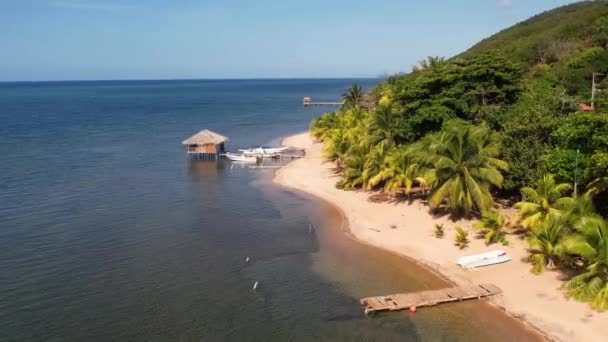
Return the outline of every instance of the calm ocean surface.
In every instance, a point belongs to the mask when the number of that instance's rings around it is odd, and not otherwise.
[[[377,80],[233,80],[229,81],[161,81],[36,83],[0,84],[0,341],[106,341],[110,340],[283,341],[521,340],[535,338],[518,323],[484,304],[469,302],[422,310],[415,315],[400,313],[365,319],[358,305],[358,297],[443,286],[444,282],[397,256],[353,242],[342,233],[342,217],[333,207],[302,194],[294,194],[271,183],[272,170],[231,167],[230,162],[187,161],[181,141],[205,127],[229,137],[228,150],[259,144],[276,144],[282,136],[305,130],[311,119],[329,108],[302,108],[303,95],[319,100],[337,100],[346,87],[354,81],[369,89]],[[256,293],[251,288],[257,280],[261,285]],[[309,221],[318,227],[309,234]]]

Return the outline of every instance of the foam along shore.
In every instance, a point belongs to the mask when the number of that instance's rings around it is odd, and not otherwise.
[[[281,185],[304,191],[333,203],[344,212],[352,235],[363,242],[412,258],[458,285],[465,285],[477,283],[494,283],[502,289],[503,295],[490,299],[490,302],[502,308],[514,317],[518,318],[539,330],[551,339],[567,341],[603,341],[608,335],[608,313],[595,311],[586,304],[567,298],[559,288],[563,283],[560,272],[546,271],[540,275],[530,273],[530,265],[522,260],[527,256],[526,243],[516,236],[509,235],[509,246],[498,247],[511,255],[512,261],[487,267],[470,270],[461,269],[455,261],[462,256],[485,252],[496,249],[496,245],[487,247],[482,239],[472,238],[468,248],[462,251],[453,245],[454,226],[458,224],[465,228],[471,229],[473,221],[463,220],[454,223],[446,217],[437,218],[430,214],[427,206],[418,201],[401,203],[386,202],[378,203],[369,201],[370,192],[360,191],[345,191],[334,188],[339,177],[333,171],[334,165],[324,160],[321,152],[322,144],[314,142],[307,132],[284,138],[283,145],[305,149],[306,156],[292,162],[276,172],[274,181]],[[435,224],[444,224],[446,234],[443,239],[435,238],[433,234]]]

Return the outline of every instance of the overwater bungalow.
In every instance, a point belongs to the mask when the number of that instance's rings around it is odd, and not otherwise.
[[[221,153],[225,153],[225,147],[224,143],[230,139],[214,132],[204,129],[192,136],[182,142],[182,144],[187,146],[186,150],[189,157],[196,159],[217,159]]]

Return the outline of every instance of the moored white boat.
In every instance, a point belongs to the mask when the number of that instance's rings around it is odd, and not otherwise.
[[[290,147],[286,146],[283,146],[285,147],[262,147],[266,153],[280,153],[288,149]]]
[[[506,262],[512,260],[511,256],[502,250],[497,250],[459,258],[457,262],[461,267],[466,268],[473,268],[490,265]]]
[[[257,162],[257,158],[253,156],[241,155],[229,153],[226,153],[225,156],[232,161],[244,162],[248,162],[253,163]]]
[[[267,147],[259,146],[261,147],[256,147],[248,149],[240,149],[238,150],[244,154],[250,155],[254,155],[266,157],[274,157],[286,150],[289,147]]]

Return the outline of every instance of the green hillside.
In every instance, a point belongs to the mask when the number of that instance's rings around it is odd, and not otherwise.
[[[539,62],[543,52],[549,53],[554,44],[561,45],[565,49],[572,47],[567,44],[579,47],[585,44],[584,40],[588,38],[587,44],[591,44],[605,47],[608,40],[607,20],[608,12],[608,1],[583,1],[544,12],[484,39],[458,57],[469,57],[495,49],[499,49],[509,56],[521,62],[532,64]]]
[[[416,196],[438,213],[481,218],[475,225],[488,243],[510,243],[495,198],[519,200],[515,207],[519,213],[512,224],[523,232],[529,245],[531,270],[540,274],[546,267],[566,269],[566,276],[575,275],[564,284],[564,290],[577,300],[586,301],[598,310],[608,310],[608,76],[608,52],[608,3],[597,1],[578,3],[548,11],[487,38],[463,53],[450,59],[430,57],[418,64],[411,72],[390,77],[367,93],[354,84],[344,95],[345,105],[334,113],[328,113],[314,120],[311,126],[311,135],[324,143],[324,157],[334,162],[341,177],[336,187],[347,190],[358,189],[382,191],[397,196]],[[591,107],[592,77],[597,82],[599,90]],[[456,239],[462,249],[466,245],[467,237],[464,231]]]
[[[582,101],[590,101],[591,93],[591,73],[608,73],[608,1],[584,1],[557,8],[540,14],[515,25],[481,41],[455,58],[471,58],[489,51],[498,50],[510,59],[521,63],[529,69],[539,65],[545,67],[550,66],[554,75],[566,89],[568,93]],[[601,98],[600,103],[599,107],[603,107]]]

